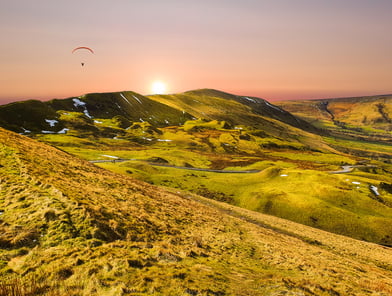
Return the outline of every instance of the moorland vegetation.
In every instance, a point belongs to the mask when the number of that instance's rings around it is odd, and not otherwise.
[[[1,273],[10,277],[3,285],[35,290],[36,294],[65,293],[72,295],[137,295],[145,293],[164,295],[277,295],[287,290],[300,295],[364,295],[374,293],[387,296],[391,291],[390,275],[391,261],[390,249],[383,246],[392,246],[392,166],[389,160],[392,155],[387,122],[377,121],[370,111],[366,121],[343,121],[335,112],[331,101],[318,112],[298,113],[300,102],[273,104],[258,98],[237,96],[213,90],[200,90],[174,95],[144,96],[131,92],[86,95],[80,97],[46,102],[26,101],[0,106],[0,125],[23,135],[1,130],[2,144],[0,217],[2,230],[1,243]],[[372,105],[384,120],[388,118],[388,107],[379,108],[372,100]],[[309,102],[304,102],[304,110],[313,110]],[[351,166],[351,170],[341,172],[342,165]],[[372,120],[381,124],[372,126],[373,135],[369,130]],[[359,98],[354,106],[361,106]]]

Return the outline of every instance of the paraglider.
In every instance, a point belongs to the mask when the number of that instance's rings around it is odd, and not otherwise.
[[[83,46],[79,46],[81,47],[77,47],[72,50],[72,54],[74,54],[76,52],[80,51],[86,53],[86,50],[88,54],[94,54],[94,52],[91,48]],[[82,68],[85,64],[85,62],[81,62],[81,63]]]

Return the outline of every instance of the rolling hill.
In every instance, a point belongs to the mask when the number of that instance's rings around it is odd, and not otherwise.
[[[205,121],[224,121],[226,126],[232,128],[243,125],[261,131],[273,138],[290,139],[298,143],[298,135],[308,138],[308,132],[317,132],[317,128],[260,98],[238,96],[214,90],[204,89],[176,95],[156,96],[146,97],[133,92],[127,92],[86,94],[82,96],[60,100],[56,99],[46,102],[32,100],[17,102],[0,106],[0,126],[13,131],[26,134],[33,133],[65,133],[69,130],[75,130],[101,137],[115,136],[119,134],[124,134],[124,129],[136,122],[148,122],[152,127],[179,126],[183,125],[186,121],[198,119]]]
[[[362,138],[370,140],[379,140],[391,142],[390,132],[392,129],[392,95],[386,95],[382,96],[375,96],[313,100],[274,102],[282,108],[322,129],[326,129],[336,135],[354,138]]]
[[[5,128],[21,133],[56,133],[64,131],[64,128],[74,128],[98,133],[98,129],[95,125],[97,122],[96,118],[107,119],[114,119],[119,125],[126,124],[133,121],[148,121],[155,126],[165,126],[169,124],[181,124],[192,118],[190,115],[161,103],[152,100],[139,94],[127,91],[129,92],[107,93],[94,93],[66,99],[56,99],[45,102],[34,100],[22,101],[0,106],[0,125]]]
[[[252,210],[272,215],[339,234],[388,246],[392,245],[391,229],[392,210],[391,167],[388,163],[392,155],[391,147],[381,142],[373,143],[366,141],[343,139],[322,132],[304,121],[261,99],[234,95],[210,89],[203,89],[174,95],[144,97],[132,92],[90,94],[76,98],[45,102],[29,101],[0,106],[4,126],[54,146],[86,160],[97,161],[99,166],[158,186],[185,191]],[[350,165],[352,169],[343,174],[330,174],[340,170],[342,165]],[[26,127],[32,129],[28,133]]]
[[[261,98],[235,95],[212,89],[199,89],[178,94],[168,95],[158,95],[148,96],[153,100],[164,103],[177,109],[183,110],[197,118],[203,118],[211,120],[218,120],[225,121],[232,125],[243,125],[250,126],[261,129],[273,124],[271,120],[272,119],[306,131],[315,132],[319,131],[312,125],[294,116],[288,112],[276,106]]]
[[[0,129],[0,176],[1,180],[0,211],[0,295],[9,295],[11,290],[20,291],[21,295],[283,295],[390,295],[392,291],[392,249],[333,234],[274,217],[246,210],[178,190],[170,191],[103,169],[55,148],[6,130]]]

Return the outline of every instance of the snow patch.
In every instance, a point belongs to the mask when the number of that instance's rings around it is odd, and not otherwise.
[[[133,94],[132,97],[136,100],[141,104],[142,104],[141,100],[135,96]]]
[[[115,103],[118,108],[121,109],[121,106],[117,103]]]
[[[287,177],[289,175],[285,174],[282,174],[279,176],[283,177]]]
[[[145,121],[141,118],[139,118],[140,122],[144,122]]]
[[[84,106],[86,105],[86,103],[81,101],[82,100],[80,100],[76,98],[73,99],[74,105],[75,107]]]
[[[109,155],[100,155],[102,156],[115,159],[118,159],[120,157]]]
[[[22,128],[24,133],[31,133],[31,131],[24,128],[24,127],[20,127]]]
[[[165,119],[165,123],[168,124],[170,124],[168,120]]]
[[[167,139],[157,139],[158,142],[170,142],[173,140]]]
[[[102,121],[94,120],[94,123],[100,124],[104,123]]]
[[[285,112],[284,111],[276,106],[273,105],[266,101],[265,100],[265,104],[270,107],[281,112]]]
[[[89,114],[87,109],[86,108],[83,112],[87,117],[91,119],[92,118],[94,118]]]
[[[41,132],[44,134],[53,134],[56,132],[43,130]]]
[[[360,182],[354,181],[353,180],[352,184],[358,185],[362,184]]]
[[[65,134],[70,130],[67,128],[64,128],[56,133],[60,134]]]
[[[83,112],[89,119],[93,118],[89,113],[86,107],[86,103],[76,98],[73,99],[74,105],[77,109],[77,107],[81,107],[85,110]]]
[[[256,103],[258,102],[254,99],[247,97],[241,97],[243,98],[254,103]]]
[[[129,103],[127,104],[130,104],[131,106],[131,104],[127,98],[121,93],[120,92],[120,96],[127,102]]]
[[[59,122],[57,120],[53,120],[45,119],[45,121],[51,126],[49,127],[53,127]]]
[[[371,187],[369,187],[372,192],[377,196],[379,196],[380,195],[378,191],[378,188],[376,186],[372,185],[369,186]]]

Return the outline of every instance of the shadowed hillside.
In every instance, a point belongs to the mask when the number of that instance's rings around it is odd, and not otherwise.
[[[188,91],[183,93],[170,95],[160,95],[148,96],[152,99],[183,110],[197,118],[203,118],[211,120],[221,120],[226,121],[232,125],[246,125],[261,129],[273,129],[274,123],[269,119],[273,119],[278,121],[306,131],[315,132],[319,132],[316,128],[305,121],[295,117],[288,112],[272,104],[261,98],[244,96],[239,96],[211,89],[199,89],[201,90]]]
[[[34,100],[17,102],[0,106],[0,125],[5,128],[18,132],[27,134],[31,132],[38,133],[62,133],[64,128],[78,128],[84,130],[94,131],[98,134],[99,128],[95,126],[97,123],[96,118],[105,119],[112,119],[122,125],[129,126],[129,122],[136,121],[140,122],[147,121],[156,126],[165,126],[169,124],[179,125],[192,118],[190,115],[161,103],[155,101],[136,93],[128,91],[113,93],[94,93],[72,98],[64,99],[55,99],[47,102],[35,101]]]
[[[0,271],[1,275],[0,294],[5,296],[9,287],[20,287],[32,295],[269,295],[389,295],[392,291],[392,251],[387,248],[335,235],[269,216],[259,214],[178,191],[171,193],[128,177],[107,171],[56,149],[0,128],[0,176],[1,180],[0,211]]]
[[[33,101],[22,101],[0,106],[0,126],[13,131],[24,134],[63,134],[76,131],[77,136],[85,137],[89,136],[110,138],[126,136],[126,129],[132,129],[132,124],[137,123],[148,124],[154,128],[170,126],[183,126],[188,120],[217,121],[225,122],[225,128],[240,129],[244,126],[260,131],[266,136],[274,138],[303,143],[319,150],[319,145],[313,145],[309,132],[316,133],[321,132],[310,124],[275,106],[260,98],[233,95],[215,90],[206,89],[187,92],[175,95],[163,95],[146,97],[130,91],[124,92],[87,94],[79,97],[64,99],[55,99],[47,102]]]

